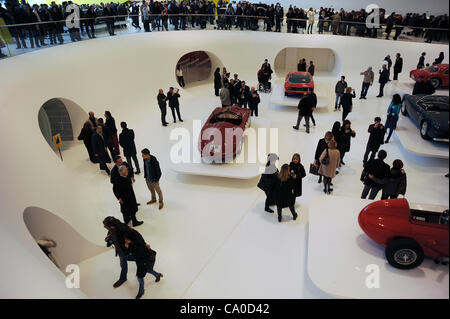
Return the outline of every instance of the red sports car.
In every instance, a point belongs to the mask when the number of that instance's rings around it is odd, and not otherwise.
[[[392,266],[401,269],[410,269],[419,266],[422,262],[425,256],[434,258],[436,262],[448,263],[449,253],[449,238],[448,209],[442,212],[423,210],[422,207],[416,208],[411,208],[406,199],[388,199],[374,202],[363,208],[359,215],[358,222],[363,231],[374,241],[385,248],[385,254],[388,261]]]
[[[410,71],[410,78],[417,82],[418,76],[423,76],[424,81],[430,80],[431,84],[436,88],[441,87],[439,86],[448,87],[449,85],[449,64],[435,64],[437,65],[432,65],[426,68],[421,69],[417,69]]]
[[[217,107],[211,114],[204,125],[200,133],[199,140],[199,150],[201,154],[202,161],[208,163],[229,163],[242,149],[244,141],[244,133],[246,128],[250,127],[251,122],[250,113],[250,109],[244,108],[237,106],[229,106],[227,107]]]
[[[312,75],[308,72],[291,72],[286,75],[285,84],[285,96],[288,96],[290,94],[299,94],[303,95],[308,89],[314,90],[314,83]]]

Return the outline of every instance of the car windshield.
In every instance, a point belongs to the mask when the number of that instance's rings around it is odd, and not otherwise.
[[[303,84],[307,84],[311,82],[311,81],[310,77],[306,74],[302,74],[294,73],[289,76],[289,81],[290,83]]]
[[[426,96],[418,100],[417,104],[424,109],[428,111],[434,111],[449,112],[449,96]]]
[[[216,114],[211,118],[210,123],[227,122],[234,125],[240,125],[242,122],[242,116],[238,114],[231,112],[224,112],[222,113]]]
[[[433,72],[437,72],[439,71],[439,67],[433,66],[431,66],[427,68],[428,71]]]

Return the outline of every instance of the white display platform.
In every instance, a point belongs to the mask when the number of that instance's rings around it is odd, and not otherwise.
[[[284,84],[275,83],[273,86],[270,98],[270,102],[273,104],[278,105],[293,106],[297,107],[301,97],[299,96],[285,96],[284,93]],[[327,98],[323,96],[319,95],[317,95],[317,108],[327,107],[329,104],[329,102]]]
[[[423,298],[431,299],[442,298],[449,298],[449,266],[434,264],[433,260],[427,258],[420,267],[409,270],[401,270],[390,266],[385,258],[384,248],[376,244],[363,232],[358,223],[358,217],[360,210],[372,201],[353,198],[323,195],[314,199],[310,202],[310,210],[307,271],[314,284],[323,291],[335,297],[346,298]],[[365,281],[374,282],[369,279],[375,274],[372,267],[379,268],[379,288],[368,288]]]
[[[439,158],[445,159],[449,159],[449,144],[445,142],[436,142],[431,140],[427,140],[423,139],[420,135],[420,129],[407,117],[400,115],[400,117],[397,124],[397,128],[394,132],[401,143],[406,150],[417,155],[421,156]]]
[[[206,176],[227,178],[240,179],[250,179],[258,177],[264,169],[265,163],[258,163],[258,156],[256,153],[256,163],[247,163],[248,154],[248,139],[246,136],[242,152],[236,156],[232,163],[213,164],[203,163],[169,163],[171,169],[176,172],[182,174]],[[260,128],[270,128],[270,121],[260,117],[251,117],[251,128],[257,129]],[[199,151],[197,147],[193,150],[198,157],[199,155]],[[266,135],[269,141],[269,133],[267,130]]]

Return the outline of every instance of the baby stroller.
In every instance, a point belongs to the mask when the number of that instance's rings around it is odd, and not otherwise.
[[[263,73],[263,69],[260,69],[257,74],[258,80],[258,91],[261,92],[266,93],[270,93],[271,91],[271,82],[269,81],[270,77],[270,75],[268,78],[267,73]]]

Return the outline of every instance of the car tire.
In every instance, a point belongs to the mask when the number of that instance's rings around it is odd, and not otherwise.
[[[436,89],[440,87],[441,85],[441,80],[438,78],[432,78],[431,77],[430,82],[433,86]]]
[[[420,134],[423,139],[428,140],[431,138],[428,135],[428,125],[429,125],[427,121],[426,120],[422,120],[422,122],[420,124]]]
[[[284,94],[287,98],[288,94],[286,91]]]
[[[385,252],[386,258],[390,265],[396,268],[401,269],[412,269],[419,266],[423,262],[424,258],[424,254],[423,250],[417,242],[412,239],[405,238],[402,238],[391,241],[386,247]]]
[[[408,114],[406,106],[406,102],[403,102],[402,105],[401,109],[401,113],[405,116],[408,116]]]

